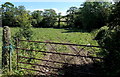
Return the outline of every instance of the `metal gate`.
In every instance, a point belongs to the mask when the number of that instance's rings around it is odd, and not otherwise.
[[[17,40],[16,50],[17,58],[17,69],[20,70],[24,71],[29,74],[43,76],[58,76],[56,77],[60,76],[71,77],[88,76],[95,76],[100,75],[97,68],[95,68],[99,66],[95,65],[96,64],[103,61],[103,58],[99,57],[98,57],[94,55],[95,51],[99,51],[100,49],[100,47],[99,46],[85,45],[74,44],[66,43],[59,43],[47,41],[44,42],[40,41],[22,40]]]

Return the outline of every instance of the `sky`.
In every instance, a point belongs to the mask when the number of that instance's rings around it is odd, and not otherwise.
[[[8,1],[15,2],[82,2],[86,0],[0,0],[0,1],[4,2]]]
[[[0,0],[2,2],[10,1],[11,2],[85,2],[86,0],[4,0]],[[111,0],[87,0],[88,1],[90,2],[95,1],[102,1],[107,2],[105,1],[109,2],[107,1],[113,1]],[[113,0],[115,1],[120,1],[120,0]]]
[[[2,4],[6,2],[10,2],[14,4],[16,6],[20,6],[21,5],[25,6],[26,9],[31,11],[38,10],[42,10],[43,12],[43,9],[54,9],[57,13],[61,12],[61,15],[66,15],[66,11],[71,7],[74,6],[78,8],[79,8],[82,3],[86,1],[87,0],[0,0],[0,5],[2,2]],[[91,1],[93,0],[88,0]]]
[[[18,5],[16,6],[20,5],[24,5],[26,8],[26,9],[31,11],[38,10],[42,10],[43,12],[43,9],[54,9],[57,13],[61,12],[62,15],[65,15],[67,10],[71,7],[74,6],[79,8],[81,3],[79,2],[15,2],[12,4]]]
[[[66,15],[66,11],[71,7],[74,6],[78,8],[79,8],[82,3],[83,2],[10,2],[16,6],[20,6],[21,5],[25,6],[26,10],[34,11],[35,10],[42,10],[43,12],[43,9],[53,9],[57,12],[55,13],[60,13],[61,11],[61,15]],[[3,2],[1,3],[6,3],[4,2]]]

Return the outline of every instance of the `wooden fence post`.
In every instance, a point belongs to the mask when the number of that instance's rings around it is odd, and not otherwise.
[[[10,72],[12,68],[11,65],[11,51],[10,47],[11,43],[10,42],[11,38],[11,34],[10,29],[8,26],[4,26],[3,29],[3,35],[2,42],[3,40],[2,53],[2,68],[4,69],[5,68],[9,68],[9,70]]]
[[[58,21],[58,28],[60,28],[60,19],[62,18],[59,18]]]
[[[61,17],[61,13],[58,13],[58,17],[59,15],[58,20],[58,28],[60,28]]]

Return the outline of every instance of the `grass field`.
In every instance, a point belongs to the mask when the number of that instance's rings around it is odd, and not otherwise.
[[[83,32],[74,32],[76,31],[73,32],[69,30],[61,29],[47,28],[34,28],[32,29],[33,33],[33,39],[32,40],[42,41],[46,41],[61,42],[65,42],[79,44],[86,44],[84,45],[89,44],[94,45],[98,45],[96,41],[91,39],[94,39],[94,37],[91,33]],[[18,30],[18,28],[11,28],[12,36],[14,36],[14,35]]]
[[[97,46],[98,44],[94,39],[93,41],[94,37],[93,33],[83,32],[78,31],[74,31],[63,29],[47,28],[32,28],[33,34],[32,39],[30,40],[37,41],[48,41],[52,42],[67,43],[77,44],[84,45],[88,45],[88,44]],[[45,48],[41,48],[46,44],[40,44],[42,45],[37,44],[37,45],[34,43],[30,43],[32,44],[28,43],[28,44],[24,42],[22,42],[21,45],[24,49],[25,48],[31,49],[31,48],[35,50],[38,50],[43,49],[41,50],[46,51],[46,45]],[[56,47],[59,53],[60,52],[67,52],[65,53],[71,52],[69,51],[71,50],[66,47],[59,45],[55,45],[58,47]],[[18,33],[19,28],[11,28],[11,31],[12,37],[14,36],[17,31]],[[86,47],[85,50],[88,51],[94,51],[90,49],[92,48]],[[96,49],[95,52],[99,52],[99,49]],[[77,48],[81,48],[83,47],[79,47]],[[38,56],[40,56],[39,54]]]

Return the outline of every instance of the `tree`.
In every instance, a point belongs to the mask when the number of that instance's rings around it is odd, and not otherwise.
[[[43,11],[35,10],[37,11],[33,11],[32,14],[32,25],[35,27],[42,27],[40,25],[42,21],[43,18],[42,13],[43,15]]]
[[[75,14],[76,14],[76,15],[74,19],[74,27],[79,29],[83,29],[82,18],[82,8],[81,6]]]
[[[112,3],[104,2],[85,2],[83,5],[82,12],[82,17],[83,15],[82,20],[82,21],[84,29],[90,31],[94,29],[99,28],[105,25],[106,25],[107,21],[107,17],[109,13],[108,14],[109,10],[108,10],[111,4]]]
[[[2,7],[2,23],[3,21],[2,25],[4,26],[8,25],[6,26],[13,26],[13,25],[15,21],[14,12],[14,5],[12,3],[8,2],[7,2],[3,4],[2,5],[1,9]]]
[[[70,7],[67,11],[68,22],[69,24],[68,25],[73,28],[74,26],[75,28],[75,22],[76,14],[74,14],[78,11],[77,7]]]
[[[58,19],[57,18],[58,22],[58,26],[56,27],[60,28],[60,23],[61,17],[62,19],[61,13],[58,13],[57,17]]]
[[[2,25],[2,8],[0,8],[0,28]]]
[[[20,29],[18,33],[15,35],[20,38],[25,37],[23,38],[30,39],[32,37],[32,33],[31,26],[32,28],[31,21],[31,14],[30,16],[29,11],[26,11],[24,7],[25,6],[18,6],[17,10],[18,12],[17,13],[19,14],[16,15],[16,19],[21,28]]]
[[[45,27],[54,27],[54,25],[57,19],[57,15],[55,11],[56,10],[50,9],[45,9],[45,11],[43,13],[43,19],[41,23],[42,26]]]

